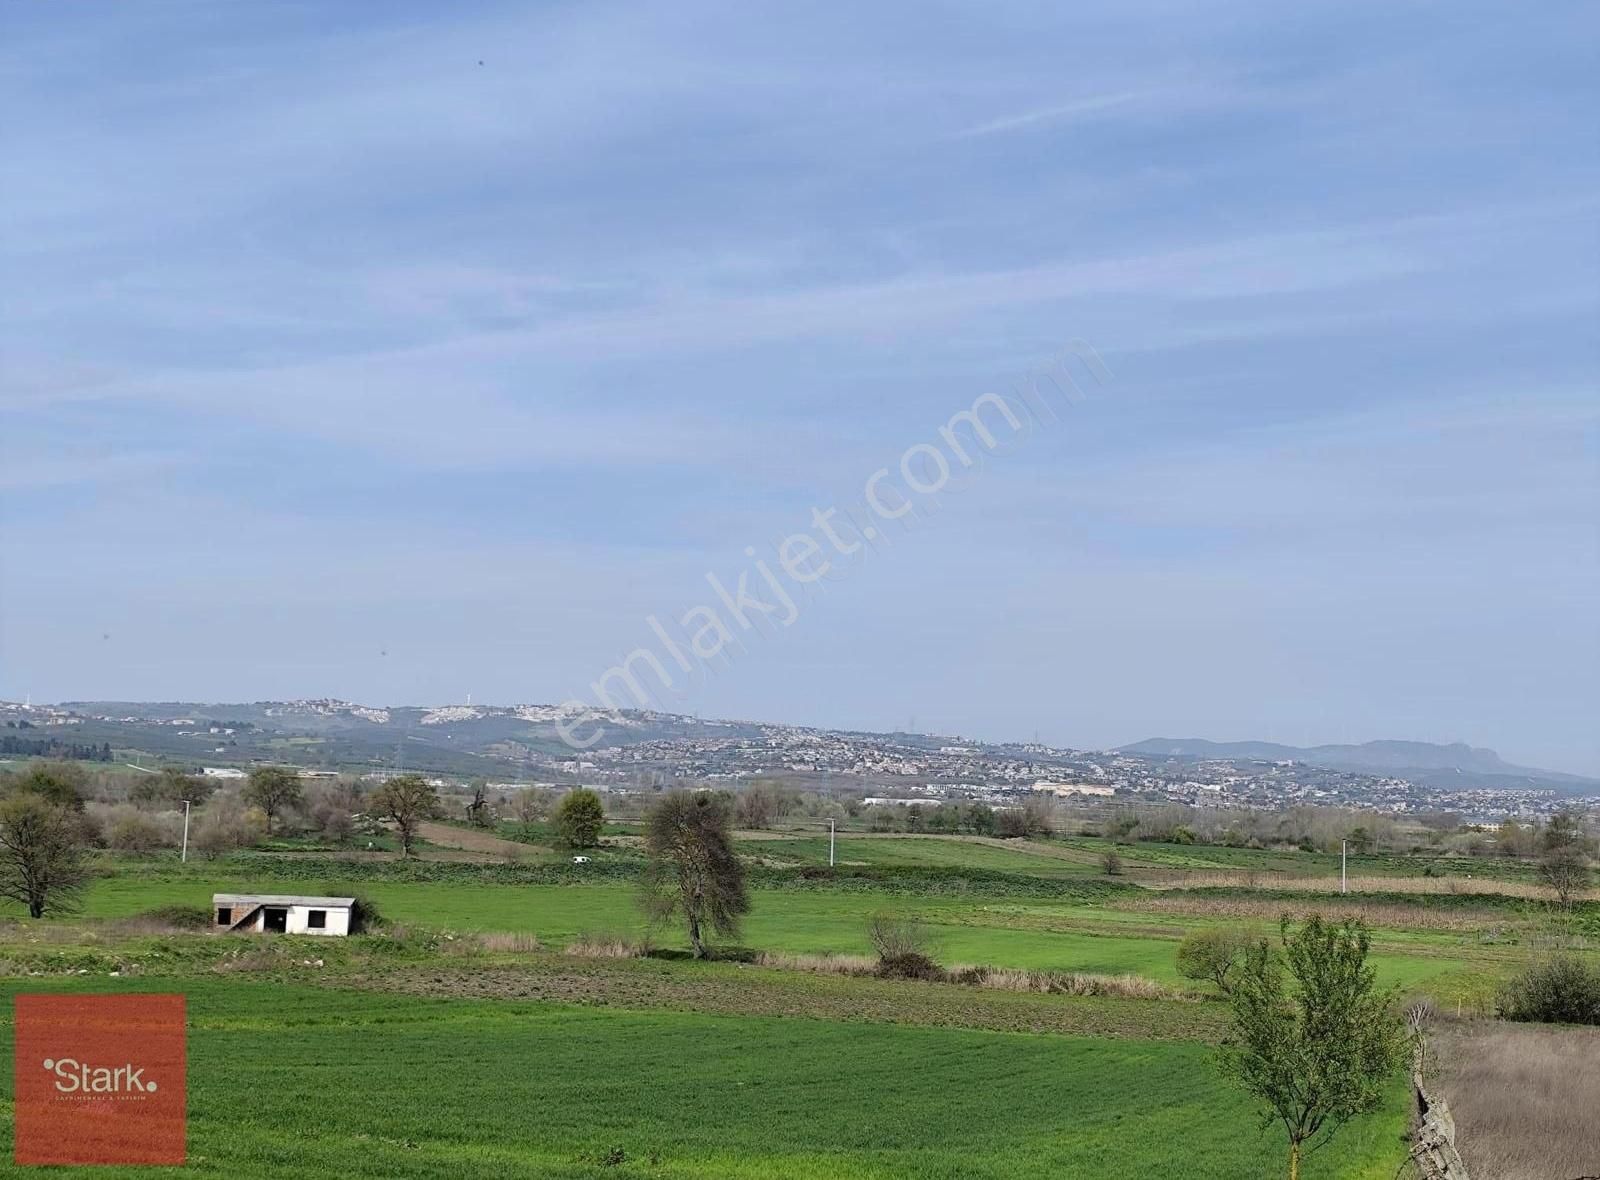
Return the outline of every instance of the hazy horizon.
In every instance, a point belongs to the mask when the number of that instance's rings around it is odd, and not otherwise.
[[[1518,764],[1600,776],[1600,304],[1594,7],[1558,1],[1529,16],[1504,8],[1075,6],[1069,10],[822,6],[798,15],[714,6],[560,8],[15,6],[5,10],[3,260],[12,294],[0,330],[0,697],[19,700],[586,701],[609,667],[647,647],[672,681],[652,686],[660,710],[864,730],[904,728],[1099,749],[1167,735],[1308,745],[1388,739],[1469,743]],[[827,546],[815,512],[876,530],[854,557],[822,546],[785,607],[740,626],[716,595],[799,534]],[[1017,400],[1054,356],[1079,385],[1003,436],[964,465],[939,430],[988,391]],[[877,470],[909,512],[873,517],[862,504]],[[686,656],[703,605],[729,634]],[[938,449],[950,479],[929,495],[905,494],[933,463]]]
[[[1532,765],[1507,756],[1504,752],[1462,739],[1421,739],[1395,734],[1328,741],[1290,741],[1253,734],[1218,735],[1159,733],[1105,743],[1050,739],[1043,734],[989,733],[937,730],[917,725],[914,717],[900,726],[886,721],[883,726],[803,721],[782,717],[725,714],[685,713],[704,721],[786,726],[821,730],[892,734],[905,733],[928,737],[947,737],[993,744],[1041,742],[1054,748],[1094,752],[1114,750],[1152,740],[1181,741],[1203,740],[1223,744],[1258,742],[1303,748],[1394,742],[1426,742],[1442,746],[1462,744],[1477,750],[1488,748],[1508,764],[1522,768],[1578,774],[1584,773],[1559,766]],[[531,706],[550,706],[559,702],[536,700],[395,701],[319,695],[225,699],[182,698],[150,699],[99,697],[68,697],[50,701],[31,701],[32,706],[64,708],[74,704],[129,704],[133,705],[182,704],[221,708],[277,703],[334,701],[358,707],[389,709],[429,709],[462,708],[503,709]]]

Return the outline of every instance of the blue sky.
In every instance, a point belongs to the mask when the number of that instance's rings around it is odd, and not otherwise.
[[[1156,735],[1319,742],[1401,737],[1489,744],[1512,760],[1600,774],[1600,396],[1597,392],[1600,11],[1560,1],[1531,9],[1489,4],[677,5],[12,5],[3,14],[4,428],[0,448],[0,697],[241,699],[333,695],[377,704],[565,700],[652,636],[645,617],[674,618],[824,506],[859,499],[863,478],[1074,339],[1090,342],[1113,372],[1056,423],[983,458],[851,566],[808,588],[792,626],[766,626],[662,695],[662,707],[718,715],[1104,745]]]

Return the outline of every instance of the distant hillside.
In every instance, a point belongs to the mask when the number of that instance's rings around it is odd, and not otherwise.
[[[1582,793],[1600,789],[1600,780],[1554,771],[1518,766],[1504,762],[1495,751],[1459,743],[1443,744],[1396,740],[1377,740],[1358,745],[1344,744],[1298,747],[1259,741],[1219,742],[1196,738],[1175,739],[1153,738],[1120,748],[1120,752],[1146,758],[1174,758],[1188,760],[1238,760],[1293,761],[1337,770],[1391,775],[1427,785],[1458,788],[1474,786],[1510,789],[1550,789]]]

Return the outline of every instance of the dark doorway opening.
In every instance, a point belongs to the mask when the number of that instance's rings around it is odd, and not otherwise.
[[[279,908],[269,907],[265,909],[263,927],[264,931],[281,933],[286,931],[287,915],[287,908]]]

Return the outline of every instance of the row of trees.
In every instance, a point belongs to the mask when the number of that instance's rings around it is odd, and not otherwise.
[[[74,909],[82,889],[90,878],[89,851],[96,842],[120,846],[118,825],[140,821],[139,813],[123,816],[101,833],[87,810],[81,772],[69,764],[37,763],[0,781],[0,896],[21,904],[33,918]],[[279,767],[263,767],[253,771],[239,796],[217,794],[208,783],[175,773],[145,779],[166,800],[209,801],[196,833],[196,848],[213,854],[250,842],[257,833],[247,808],[265,816],[265,832],[288,810],[305,804],[304,786],[295,771]],[[345,804],[363,806],[369,814],[392,821],[406,855],[413,851],[423,822],[439,813],[437,790],[419,775],[402,775],[389,779],[367,795],[346,799]]]
[[[1392,815],[1342,808],[1301,805],[1278,811],[1239,808],[1203,808],[1171,803],[1125,805],[1101,814],[1083,826],[1084,834],[1108,836],[1116,840],[1206,844],[1223,846],[1296,848],[1309,851],[1337,852],[1344,843],[1352,853],[1430,853],[1531,859],[1540,856],[1552,840],[1583,832],[1583,820],[1574,811],[1560,811],[1548,821],[1507,819],[1494,831],[1465,824],[1459,815],[1444,812],[1410,816],[1403,827]]]
[[[63,741],[56,738],[21,738],[9,735],[0,735],[0,755],[53,759],[69,759],[100,762],[112,762],[113,753],[109,743],[94,744]]]

